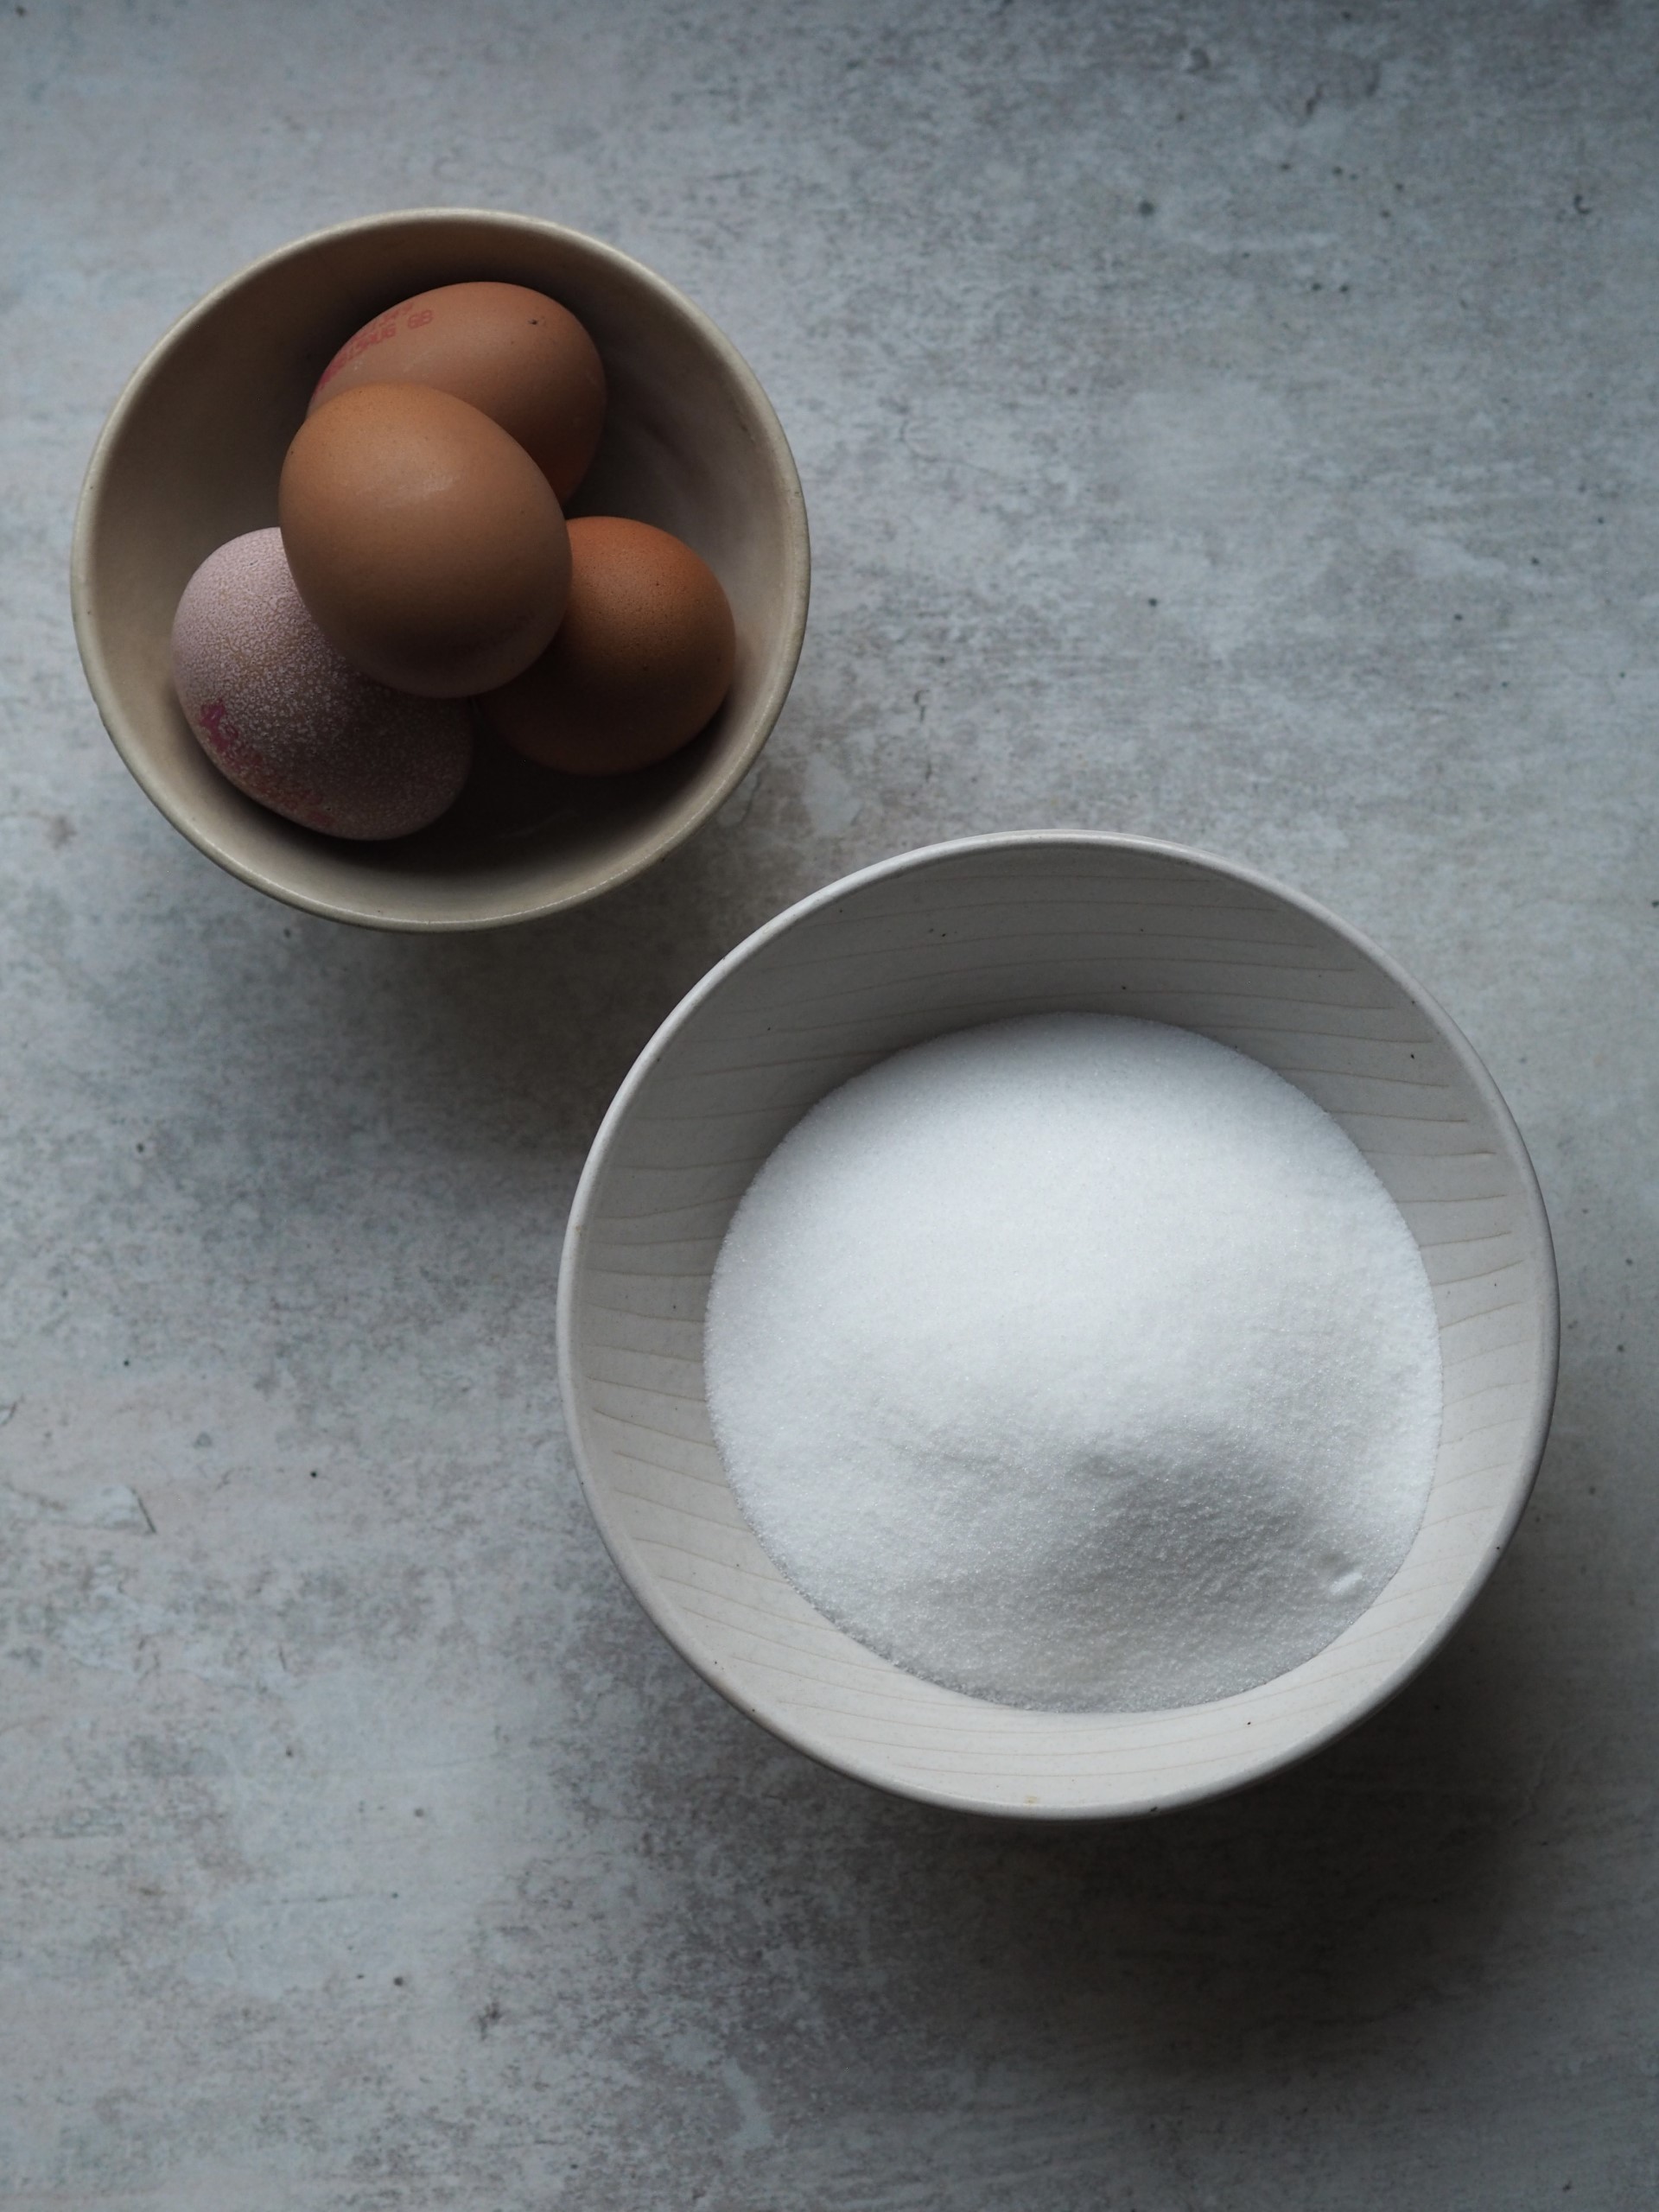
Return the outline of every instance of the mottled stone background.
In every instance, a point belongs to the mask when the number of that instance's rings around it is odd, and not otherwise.
[[[1659,10],[1606,0],[582,0],[31,1],[0,12],[4,501],[0,507],[0,1048],[4,1080],[0,1468],[0,2201],[19,2211],[1131,2212],[1649,2207],[1659,2190],[1655,1376],[1659,536]],[[690,1677],[634,1611],[576,1496],[550,1358],[554,1274],[573,1179],[613,1084],[678,994],[758,920],[841,871],[944,834],[1057,823],[1154,832],[1238,856],[1332,903],[1423,977],[1485,1054],[1533,1145],[1560,1243],[1567,1357],[1554,1440],[1519,1542],[1456,1643],[1396,1705],[1300,1772],[1213,1808],[1116,1831],[1029,1834],[883,1802],[776,1747]],[[296,916],[222,876],[150,810],[104,738],[76,664],[64,582],[75,491],[97,427],[137,359],[179,311],[251,256],[339,217],[437,201],[551,214],[620,243],[702,302],[756,365],[798,453],[815,531],[816,596],[799,683],[760,771],[719,822],[649,878],[556,925],[425,943]]]

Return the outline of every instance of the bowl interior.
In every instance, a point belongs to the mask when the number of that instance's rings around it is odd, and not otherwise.
[[[1422,995],[1328,917],[1243,874],[1168,849],[1097,837],[978,839],[875,869],[809,902],[735,953],[678,1011],[628,1080],[596,1144],[574,1212],[560,1299],[567,1416],[601,1529],[635,1593],[684,1656],[735,1702],[791,1743],[847,1772],[919,1798],[986,1811],[1071,1817],[1152,1810],[1234,1786],[1315,1746],[1381,1701],[1438,1643],[1483,1581],[1521,1510],[1542,1447],[1555,1374],[1555,1280],[1548,1230],[1529,1162],[1501,1099],[1465,1042]],[[712,1440],[702,1391],[702,1318],[709,1275],[730,1216],[752,1176],[787,1130],[822,1095],[884,1055],[942,1033],[1017,1014],[1101,1010],[1176,1023],[1217,1039],[1274,1069],[1334,1116],[1371,1162],[1417,1237],[1439,1309],[1445,1381],[1443,1435],[1425,1521],[1400,1572],[1363,1616],[1313,1660],[1253,1691],[1202,1707],[1129,1714],[1025,1712],[976,1700],[909,1676],[849,1637],[790,1586],[747,1528]]]
[[[90,469],[77,533],[73,598],[84,659],[105,722],[134,774],[165,814],[222,864],[279,897],[341,918],[412,927],[454,927],[517,918],[591,897],[667,851],[720,804],[764,744],[794,672],[805,614],[808,550],[798,480],[776,418],[749,371],[713,325],[669,286],[615,251],[556,226],[508,215],[427,213],[355,222],[282,250],[224,286],[182,321],[141,367],[116,408]],[[207,762],[173,696],[168,671],[169,627],[182,588],[202,558],[233,535],[274,524],[280,464],[316,379],[335,348],[373,313],[416,290],[469,277],[517,281],[556,296],[588,326],[606,363],[610,394],[605,438],[571,512],[619,512],[668,528],[697,550],[718,574],[734,609],[738,650],[733,687],[715,721],[688,748],[639,775],[599,780],[558,777],[486,746],[468,790],[450,816],[418,836],[378,845],[350,845],[299,829],[242,797]]]

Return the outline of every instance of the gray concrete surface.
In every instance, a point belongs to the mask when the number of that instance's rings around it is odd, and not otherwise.
[[[1659,2188],[1655,1411],[1659,528],[1659,13],[1652,5],[1060,0],[585,0],[579,5],[30,0],[0,15],[0,221],[5,238],[0,931],[4,1083],[0,1482],[0,2202],[23,2209],[856,2212],[1647,2207]],[[1567,1353],[1555,1440],[1516,1551],[1453,1646],[1395,1707],[1302,1770],[1206,1811],[1108,1833],[1027,1834],[882,1802],[775,1747],[686,1674],[632,1609],[575,1495],[550,1356],[554,1272],[572,1181],[609,1092],[658,1019],[713,958],[783,902],[854,865],[942,834],[1065,822],[1195,841],[1281,874],[1370,930],[1440,995],[1488,1058],[1534,1147],[1560,1243]],[[74,659],[64,580],[74,493],[96,427],[137,358],[179,310],[256,252],[346,213],[438,200],[548,213],[621,243],[705,302],[755,364],[797,448],[815,528],[817,596],[798,687],[753,785],[669,866],[563,925],[436,944],[356,934],[289,914],[222,877],[149,810],[101,734]]]

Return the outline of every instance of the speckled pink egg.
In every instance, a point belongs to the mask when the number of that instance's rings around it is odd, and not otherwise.
[[[236,537],[208,557],[195,572],[181,597],[172,631],[172,679],[185,715],[207,754],[238,789],[276,812],[309,829],[346,838],[376,840],[406,836],[435,821],[458,797],[471,765],[474,736],[467,709],[458,701],[409,696],[362,675],[323,635],[299,599],[277,528]]]

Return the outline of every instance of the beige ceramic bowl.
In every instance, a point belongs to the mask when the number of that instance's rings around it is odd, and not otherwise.
[[[711,321],[665,282],[614,249],[556,225],[512,214],[436,210],[379,215],[318,233],[270,254],[209,295],[171,330],[136,372],[94,450],[80,503],[73,556],[73,613],[84,665],[103,719],[127,766],[162,811],[204,852],[249,883],[296,906],[343,920],[416,931],[480,927],[525,918],[583,901],[633,876],[677,845],[722,802],[761,750],[786,696],[804,635],[809,577],[808,533],[798,476],[775,414],[749,368]],[[607,781],[554,778],[492,749],[453,813],[423,834],[381,845],[356,845],[303,830],[241,796],[207,761],[175,702],[168,673],[170,622],[186,582],[205,556],[234,535],[274,524],[279,465],[319,374],[338,346],[375,311],[434,284],[471,278],[515,281],[553,294],[589,327],[606,364],[611,396],[604,442],[570,512],[620,513],[663,526],[690,542],[718,574],[734,607],[738,644],[735,680],[719,715],[692,745],[652,771]]]
[[[1058,1819],[1129,1815],[1186,1803],[1258,1778],[1329,1741],[1394,1693],[1440,1643],[1478,1592],[1516,1524],[1543,1449],[1556,1374],[1557,1287],[1546,1214],[1521,1137],[1489,1077],[1448,1018],[1383,955],[1319,906],[1242,868],[1171,846],[1100,836],[1028,834],[977,838],[903,856],[830,887],[765,926],[708,976],[658,1033],[622,1087],[596,1139],[574,1204],[560,1285],[559,1356],[567,1420],[592,1507],[619,1567],[652,1619],[688,1661],[739,1707],[791,1744],[849,1774],[911,1797],[979,1812]],[[1019,1711],[933,1686],[900,1671],[834,1627],[787,1584],[744,1522],[711,1438],[703,1395],[702,1319],[709,1279],[729,1218],[751,1176],[817,1099],[883,1056],[942,1033],[1016,1014],[1077,1009],[1140,1015],[1200,1031],[1269,1065],[1329,1110],[1370,1160],[1418,1239],[1439,1309],[1445,1381],[1443,1436],[1426,1517],[1404,1564],[1363,1617],[1310,1662],[1248,1693],[1196,1707],[1127,1713]]]

